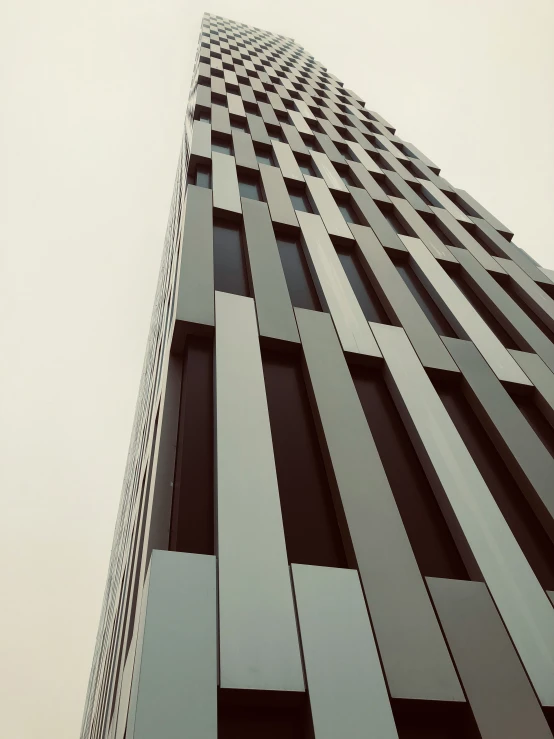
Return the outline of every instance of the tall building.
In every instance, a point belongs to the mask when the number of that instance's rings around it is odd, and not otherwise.
[[[512,242],[512,232],[465,192],[441,177],[439,168],[293,40],[212,15],[203,18],[185,132],[83,724],[83,739],[300,739],[425,738],[544,739],[551,736],[554,689],[554,277]]]

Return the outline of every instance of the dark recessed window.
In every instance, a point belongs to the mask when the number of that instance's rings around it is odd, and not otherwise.
[[[378,184],[385,193],[392,196],[396,196],[397,192],[393,188],[388,178],[385,176],[383,177],[375,177]]]
[[[268,132],[270,139],[281,142],[283,141],[283,138],[280,132],[273,131],[269,132]]]
[[[391,208],[383,207],[381,211],[388,222],[395,231],[396,233],[404,235],[411,235],[397,217],[395,213]]]
[[[310,164],[303,162],[299,162],[299,167],[302,173],[309,176],[315,176],[314,170],[313,169]]]
[[[256,158],[259,163],[268,165],[275,166],[274,163],[273,158],[270,152],[265,152],[256,151]]]
[[[360,306],[365,316],[366,320],[379,323],[390,324],[388,317],[374,289],[358,259],[357,255],[350,249],[342,248],[338,248],[337,253],[342,266]]]
[[[439,335],[455,338],[466,338],[465,336],[459,337],[450,325],[413,270],[410,264],[402,262],[395,265],[397,270],[429,321]]]
[[[210,168],[202,165],[198,165],[196,172],[196,177],[195,184],[202,187],[209,188],[211,187],[211,173]]]
[[[255,200],[260,200],[262,199],[260,186],[257,180],[252,177],[241,176],[238,181],[239,183],[239,189],[241,197],[249,198]]]
[[[289,190],[291,201],[295,210],[303,211],[308,213],[312,213],[313,211],[306,195],[302,190],[294,189],[296,190]]]
[[[214,282],[215,290],[232,293],[249,297],[249,292],[246,265],[244,256],[241,229],[236,225],[223,221],[216,221],[213,234],[214,246]]]
[[[232,152],[231,144],[221,140],[217,139],[212,141],[212,151],[230,155]]]
[[[197,119],[198,121],[207,122],[209,123],[211,121],[211,117],[209,112],[200,112]]]
[[[446,233],[441,230],[434,215],[433,216],[429,216],[421,215],[427,224],[440,241],[444,244],[452,246],[451,240]]]
[[[359,224],[359,220],[350,204],[346,202],[338,202],[338,207],[346,222],[348,223]]]
[[[277,243],[292,305],[296,307],[312,310],[321,310],[315,286],[303,251],[298,241],[293,238],[278,238]]]
[[[230,124],[232,129],[239,130],[245,132],[247,131],[246,125],[244,121],[231,120]]]
[[[339,175],[343,183],[347,186],[356,186],[354,181],[350,173],[346,172],[339,172]]]

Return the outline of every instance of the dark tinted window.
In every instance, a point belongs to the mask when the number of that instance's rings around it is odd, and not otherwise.
[[[442,314],[439,308],[424,287],[409,264],[405,263],[395,264],[398,271],[405,283],[425,314],[429,321],[440,335],[457,338],[466,338],[464,337],[458,337],[448,322]]]
[[[231,120],[231,128],[245,132],[247,131],[246,125],[244,122],[235,120]]]
[[[347,186],[355,186],[355,182],[350,174],[346,172],[341,172],[343,173],[339,173],[339,175],[343,183]]]
[[[224,222],[214,224],[214,274],[215,290],[233,293],[240,295],[248,296],[249,292],[246,268],[242,244],[241,232],[238,226]]]
[[[230,155],[232,152],[230,143],[222,142],[224,141],[214,140],[211,147],[212,151]]]
[[[207,188],[211,188],[211,173],[209,168],[205,166],[198,166],[196,173],[196,185],[201,186]]]
[[[358,224],[359,221],[352,207],[348,203],[340,202],[339,201],[338,206],[344,218],[347,223],[351,223]]]
[[[312,213],[313,211],[311,207],[307,197],[305,193],[300,190],[290,190],[289,193],[294,209],[297,210]]]
[[[303,162],[299,162],[299,167],[302,173],[306,175],[313,176],[315,175],[314,171],[311,166],[307,163]]]
[[[261,189],[259,184],[255,178],[239,177],[239,189],[241,197],[244,197],[256,200],[261,200]]]
[[[321,310],[321,308],[305,256],[298,241],[292,239],[278,238],[277,242],[291,301],[294,307],[316,310]]]
[[[274,162],[272,157],[269,152],[260,152],[256,151],[256,158],[258,162],[267,165],[274,166]]]
[[[357,256],[350,250],[342,249],[338,249],[337,252],[343,268],[346,274],[366,319],[372,321],[386,324],[390,323],[375,291],[358,260]]]

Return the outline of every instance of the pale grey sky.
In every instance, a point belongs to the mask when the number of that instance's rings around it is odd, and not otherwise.
[[[434,159],[450,182],[466,189],[515,232],[515,241],[546,267],[554,268],[551,218],[554,189],[554,53],[554,4],[549,0],[398,0],[394,2],[276,0],[272,3],[172,0],[29,0],[4,6],[0,23],[1,114],[0,119],[0,327],[3,362],[0,366],[1,449],[0,482],[0,553],[3,569],[0,620],[0,734],[11,739],[74,739],[78,736],[163,240],[166,225],[201,14],[206,10],[292,37],[392,123],[401,135]]]

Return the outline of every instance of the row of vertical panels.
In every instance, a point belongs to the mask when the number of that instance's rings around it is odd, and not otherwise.
[[[356,739],[364,737],[551,737],[554,692],[554,284],[550,275],[513,243],[511,231],[470,196],[441,177],[439,168],[292,41],[213,16],[204,16],[193,85],[192,128],[171,356],[180,377],[180,396],[172,401],[178,420],[171,438],[173,483],[166,524],[167,540],[153,552],[142,592],[128,708],[127,738],[283,736]]]

